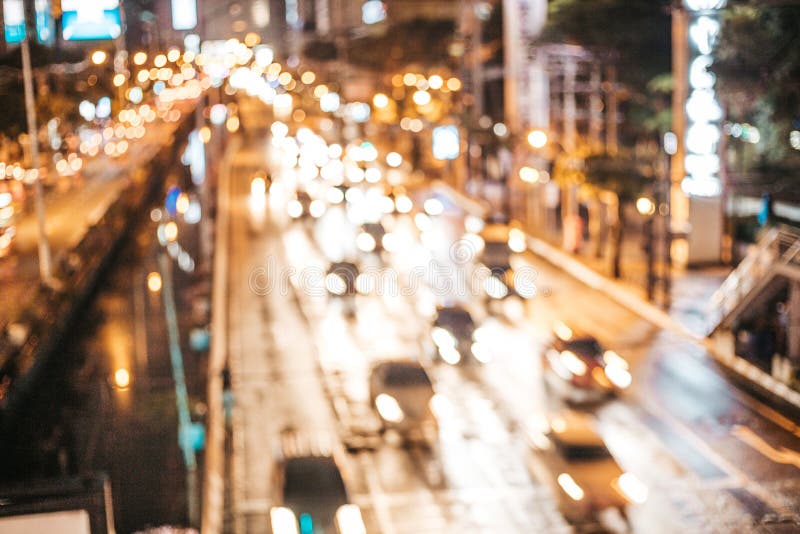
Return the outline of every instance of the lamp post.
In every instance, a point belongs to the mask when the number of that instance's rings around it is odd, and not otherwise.
[[[654,201],[648,197],[643,196],[637,199],[636,204],[637,211],[646,218],[645,225],[645,247],[647,268],[646,271],[646,291],[648,300],[652,301],[654,297],[655,287],[654,256],[654,231],[653,227],[654,221],[654,215],[656,211],[656,205]]]
[[[36,174],[34,181],[35,210],[39,235],[38,246],[39,268],[41,282],[50,287],[53,283],[52,274],[52,265],[50,248],[46,232],[46,223],[43,186],[39,174],[40,162],[38,140],[38,133],[33,85],[33,78],[28,37],[35,29],[28,27],[25,32],[25,36],[20,44],[22,60],[24,91],[24,97],[30,148],[31,169]],[[30,25],[26,21],[26,27]]]

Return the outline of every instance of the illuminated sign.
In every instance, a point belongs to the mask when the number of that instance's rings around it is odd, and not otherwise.
[[[92,40],[115,39],[121,35],[121,20],[118,0],[62,0],[61,4],[62,10],[62,32],[64,40],[70,41],[83,40]]]
[[[686,154],[684,161],[686,176],[682,183],[682,188],[687,195],[712,197],[720,195],[721,185],[719,176],[720,162],[718,147],[722,132],[721,127],[723,112],[717,100],[715,92],[716,77],[709,69],[713,62],[712,53],[716,44],[720,29],[720,23],[713,10],[723,6],[725,0],[686,0],[685,4],[690,11],[691,17],[688,31],[691,48],[691,58],[688,75],[689,95],[685,105],[688,126],[685,135]]]
[[[37,37],[39,42],[45,44],[53,44],[55,40],[55,27],[54,20],[52,16],[52,8],[50,0],[35,0],[34,4],[35,8],[35,17]]]
[[[459,156],[460,148],[460,142],[459,133],[457,127],[453,125],[435,127],[433,131],[432,143],[433,155],[435,159],[442,160],[451,160],[455,159]]]
[[[178,30],[189,30],[194,29],[197,25],[197,5],[196,0],[171,0],[172,20],[173,29]]]
[[[10,44],[22,42],[26,35],[25,24],[24,9],[22,0],[3,0],[4,33],[6,42]]]
[[[362,22],[368,25],[378,23],[386,18],[386,7],[384,3],[379,0],[369,0],[362,5]]]

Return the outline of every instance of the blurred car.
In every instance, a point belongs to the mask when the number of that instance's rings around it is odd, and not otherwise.
[[[578,333],[559,320],[554,326],[554,333],[551,343],[544,353],[542,360],[545,383],[567,401],[578,403],[599,401],[629,387],[632,380],[628,362],[612,350],[607,350],[592,336]]]
[[[438,438],[438,424],[432,404],[435,394],[431,380],[425,369],[419,362],[410,360],[391,360],[378,363],[371,368],[369,380],[370,404],[376,411],[382,422],[384,430],[392,430],[398,433],[405,442],[433,446]]]
[[[435,352],[434,357],[452,365],[469,362],[474,360],[484,364],[487,360],[487,349],[479,340],[479,331],[469,311],[459,306],[437,306],[437,312],[432,325],[431,334]]]
[[[520,229],[513,226],[501,223],[490,223],[485,225],[478,235],[481,239],[483,243],[483,249],[480,255],[480,262],[491,269],[496,268],[502,268],[510,265],[510,258],[513,253],[517,253],[524,252],[527,247],[524,233]]]
[[[361,230],[356,239],[357,248],[363,252],[379,252],[384,250],[384,237],[389,235],[381,222],[368,222],[361,225]]]
[[[287,211],[290,217],[294,219],[306,219],[312,215],[312,209],[311,211],[312,203],[314,202],[308,192],[300,190],[295,193],[295,198],[290,200],[287,205]]]
[[[552,415],[546,428],[529,434],[532,452],[528,465],[532,475],[541,483],[549,487],[557,501],[560,512],[571,524],[589,527],[602,524],[607,527],[609,521],[626,522],[629,503],[641,504],[646,501],[648,489],[635,475],[623,471],[608,450],[602,438],[596,431],[589,414],[568,410]]]
[[[359,274],[359,267],[354,263],[346,261],[332,262],[329,266],[324,282],[326,290],[331,297],[339,299],[341,302],[344,315],[351,318],[355,316],[356,311],[355,304],[355,296],[357,292],[357,288],[356,284]]]
[[[7,226],[0,226],[0,258],[8,256],[11,250],[12,245],[16,234],[16,227],[12,225]]]
[[[527,299],[533,297],[536,292],[536,287],[533,280],[525,277],[524,273],[520,274],[509,265],[502,265],[487,270],[486,276],[483,280],[483,289],[487,299],[497,301],[512,297],[517,297],[521,299]]]
[[[367,534],[360,509],[357,505],[351,504],[338,463],[331,454],[304,454],[286,458],[276,466],[274,484],[275,505],[270,510],[270,523],[273,534]]]

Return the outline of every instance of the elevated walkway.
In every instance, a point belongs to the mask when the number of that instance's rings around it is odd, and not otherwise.
[[[726,279],[712,297],[713,310],[709,317],[709,334],[712,335],[722,330],[730,330],[743,320],[753,319],[766,304],[777,296],[791,281],[800,282],[800,231],[783,226],[770,229],[759,241],[755,247]]]

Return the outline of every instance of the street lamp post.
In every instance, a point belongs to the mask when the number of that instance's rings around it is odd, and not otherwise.
[[[654,215],[656,211],[656,204],[652,199],[643,196],[636,200],[636,205],[637,211],[646,218],[644,226],[645,232],[645,242],[646,262],[647,266],[646,271],[646,292],[648,301],[652,301],[654,297],[655,289],[654,254]]]
[[[52,285],[52,264],[49,244],[46,233],[46,225],[43,187],[39,173],[40,162],[38,140],[38,134],[34,94],[32,70],[28,37],[31,32],[29,27],[21,43],[21,49],[25,103],[28,133],[30,148],[31,170],[35,174],[34,181],[35,210],[39,235],[38,245],[39,267],[41,282],[48,286]]]

